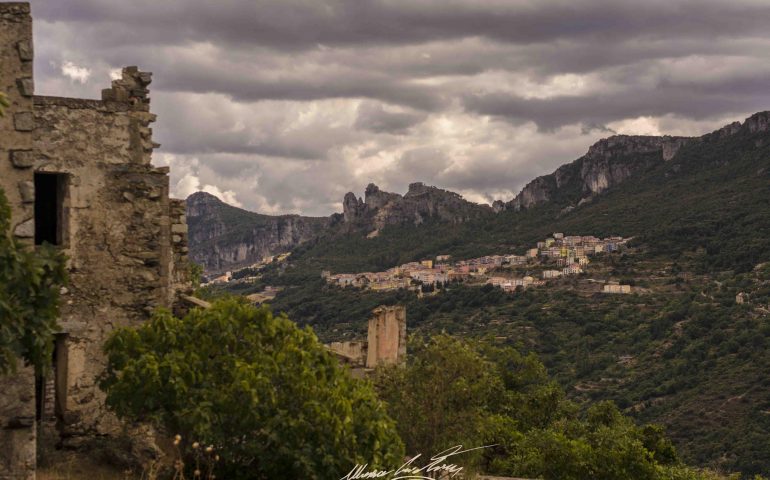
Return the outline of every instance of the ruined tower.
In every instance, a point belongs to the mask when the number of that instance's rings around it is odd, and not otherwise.
[[[171,307],[178,291],[188,288],[186,221],[183,201],[169,199],[169,168],[157,168],[150,162],[154,144],[150,125],[157,118],[150,111],[149,89],[151,74],[128,66],[98,100],[34,96],[32,22],[28,3],[0,3],[0,90],[6,93],[11,103],[0,123],[0,185],[12,208],[12,235],[31,247],[46,242],[58,246],[68,258],[69,283],[61,298],[60,332],[57,336],[50,377],[36,379],[30,368],[0,380],[0,479],[34,479],[36,425],[49,426],[63,446],[85,447],[96,438],[119,432],[121,423],[104,406],[104,396],[96,384],[105,362],[101,346],[116,327],[139,325],[158,307]]]
[[[381,364],[395,364],[404,359],[406,354],[406,311],[404,306],[382,306],[375,309],[368,325],[368,334],[366,368],[374,368]]]

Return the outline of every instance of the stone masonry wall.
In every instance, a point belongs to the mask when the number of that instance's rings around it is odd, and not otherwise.
[[[97,386],[97,378],[104,368],[103,343],[112,330],[118,327],[136,325],[146,320],[157,307],[171,307],[176,289],[184,283],[186,269],[174,265],[185,258],[172,248],[172,237],[180,247],[186,244],[185,227],[181,229],[178,203],[173,209],[169,197],[168,168],[156,168],[151,165],[152,140],[149,125],[156,117],[149,112],[148,86],[151,75],[129,66],[123,72],[123,78],[112,83],[114,88],[103,91],[103,101],[45,97],[35,97],[35,171],[66,174],[65,208],[67,221],[63,247],[69,259],[70,284],[64,296],[60,323],[66,336],[66,380],[62,384],[67,398],[62,406],[59,430],[66,446],[81,446],[98,435],[117,433],[121,426],[104,405],[104,396]]]
[[[33,58],[32,29],[29,4],[23,3],[0,3],[0,91],[6,94],[11,105],[0,120],[0,186],[11,204],[13,229],[26,243],[30,236],[30,225],[34,212],[29,190],[33,176],[30,163],[33,144],[33,101],[32,62]],[[35,479],[35,401],[34,373],[31,368],[22,366],[16,374],[0,378],[0,474],[0,480]]]
[[[171,248],[172,252],[169,267],[171,287],[171,295],[168,301],[173,302],[174,292],[179,291],[183,291],[189,289],[191,280],[189,266],[188,228],[186,216],[186,204],[185,200],[175,199],[170,199],[170,218]]]
[[[149,89],[151,74],[134,67],[123,68],[122,77],[102,92],[102,101],[33,96],[32,30],[29,4],[0,2],[0,87],[12,104],[0,122],[0,186],[11,203],[13,234],[32,248],[36,231],[35,204],[41,197],[35,193],[35,174],[56,174],[56,191],[45,198],[56,202],[56,240],[68,259],[69,284],[62,292],[60,327],[52,377],[41,380],[40,404],[44,416],[41,431],[61,436],[56,442],[66,447],[86,446],[91,442],[122,431],[123,427],[106,408],[97,381],[104,368],[103,343],[116,327],[139,325],[158,307],[171,308],[178,291],[189,289],[189,268],[187,264],[187,229],[183,202],[169,199],[168,167],[156,168],[151,163],[152,150],[159,146],[152,141]],[[34,479],[36,448],[36,396],[34,371],[24,367],[17,375],[0,377],[0,479]],[[50,176],[41,179],[41,185],[49,185]],[[53,414],[56,428],[48,428]]]

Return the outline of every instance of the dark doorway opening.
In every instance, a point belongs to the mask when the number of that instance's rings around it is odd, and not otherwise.
[[[40,245],[46,242],[52,245],[62,245],[64,238],[63,228],[64,224],[64,210],[63,206],[66,188],[66,175],[51,173],[35,173],[34,177],[35,189],[35,244]]]

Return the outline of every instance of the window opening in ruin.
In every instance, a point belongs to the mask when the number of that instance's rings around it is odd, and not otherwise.
[[[34,177],[35,189],[35,244],[40,245],[46,242],[53,245],[63,245],[64,231],[65,217],[64,202],[67,180],[65,174],[41,173],[35,173]]]

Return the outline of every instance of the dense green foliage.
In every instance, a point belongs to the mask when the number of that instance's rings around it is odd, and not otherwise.
[[[284,290],[272,303],[274,310],[285,311],[302,324],[311,324],[326,341],[365,336],[365,323],[375,305],[400,303],[406,306],[409,331],[427,333],[444,331],[467,338],[491,335],[513,341],[525,352],[536,352],[571,398],[588,401],[611,400],[637,420],[665,423],[685,462],[728,470],[767,474],[770,463],[770,445],[762,439],[770,435],[766,411],[770,408],[766,373],[770,367],[770,320],[766,309],[770,301],[770,263],[747,274],[725,274],[695,277],[682,271],[682,265],[641,255],[613,256],[591,265],[589,272],[601,271],[598,277],[624,279],[650,291],[626,296],[600,295],[587,279],[565,280],[546,287],[509,295],[496,288],[453,285],[443,293],[419,299],[411,292],[374,292],[325,286],[320,280]],[[744,304],[735,304],[737,293],[744,292],[749,300]]]
[[[524,355],[512,348],[487,342],[461,341],[443,334],[423,341],[412,342],[406,367],[381,368],[377,373],[377,386],[399,428],[408,451],[426,455],[441,452],[454,445],[462,445],[467,448],[489,445],[493,447],[462,454],[451,461],[464,466],[472,466],[487,473],[532,478],[567,480],[602,479],[613,480],[634,479],[707,478],[680,465],[671,442],[666,439],[661,428],[653,425],[639,427],[622,415],[611,402],[596,403],[582,413],[578,406],[565,398],[560,388],[548,378],[544,367],[532,354]]]
[[[34,365],[38,371],[42,371],[49,365],[53,349],[54,334],[57,330],[58,302],[60,289],[66,279],[65,264],[63,257],[52,247],[47,245],[40,246],[33,250],[22,245],[10,235],[11,215],[4,193],[0,189],[0,375],[16,369],[18,357]]]
[[[403,457],[403,446],[383,406],[369,383],[353,379],[322,346],[310,330],[301,330],[285,317],[275,317],[266,309],[258,309],[232,299],[218,302],[209,310],[193,310],[183,320],[161,311],[139,329],[118,329],[107,342],[108,368],[101,384],[107,393],[107,404],[121,416],[150,422],[186,439],[196,439],[216,446],[222,458],[219,472],[223,478],[301,478],[320,479],[341,478],[357,463],[375,466],[395,464]]]

